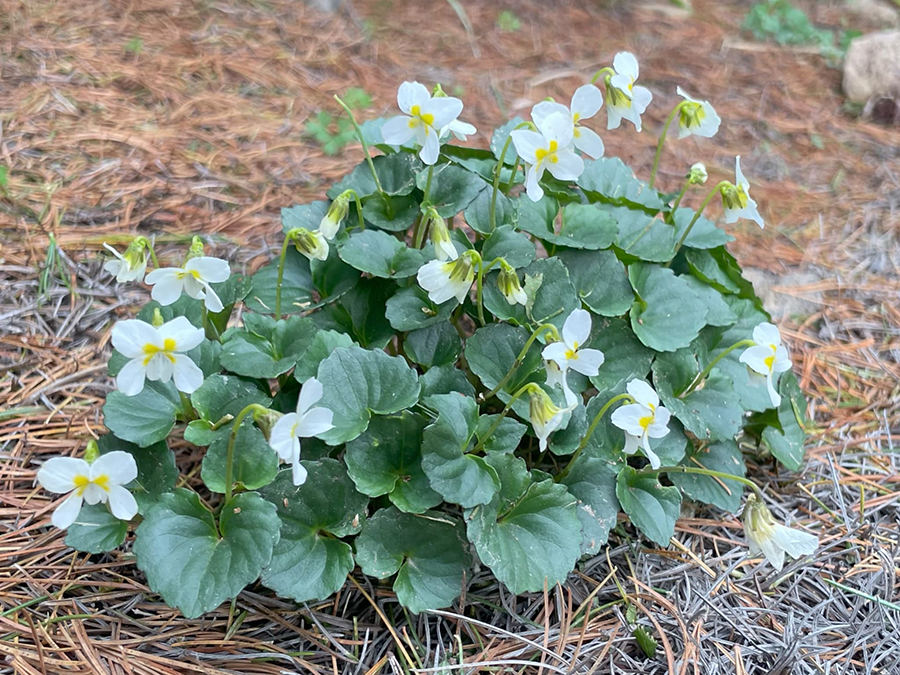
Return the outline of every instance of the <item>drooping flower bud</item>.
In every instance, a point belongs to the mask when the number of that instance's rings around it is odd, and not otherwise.
[[[151,320],[151,325],[156,328],[161,327],[165,322],[165,320],[161,313],[160,307],[154,307],[153,314]]]
[[[147,266],[148,258],[149,241],[144,236],[137,236],[129,245],[124,254],[120,254],[116,249],[104,243],[104,247],[116,257],[106,262],[104,266],[104,270],[115,276],[116,280],[120,283],[135,281],[139,282],[143,281]]]
[[[99,448],[95,439],[90,439],[86,445],[84,455],[84,459],[89,463],[93,463],[100,455]]]
[[[342,223],[346,218],[349,212],[349,204],[355,193],[351,188],[341,193],[331,204],[326,214],[322,219],[319,226],[319,231],[326,240],[332,240],[336,235]]]
[[[730,183],[726,183],[720,187],[720,191],[723,201],[724,208],[727,210],[740,210],[745,208],[748,204],[747,196],[744,190],[740,186],[736,186]]]
[[[527,303],[527,295],[521,285],[517,274],[514,268],[505,261],[501,259],[500,264],[501,268],[498,277],[498,286],[501,293],[509,305],[522,304],[524,307]]]
[[[267,442],[271,437],[272,430],[277,422],[285,415],[283,413],[270,409],[256,409],[253,413],[253,419],[257,426],[263,434]]]
[[[545,391],[539,385],[531,385],[529,389],[529,417],[539,442],[540,451],[546,450],[549,435],[560,427],[565,410],[556,406]]]
[[[814,553],[818,547],[818,537],[812,534],[791,528],[778,523],[765,503],[753,493],[748,496],[743,515],[744,530],[748,540],[750,556],[762,553],[778,572],[783,568],[785,552],[795,559]]]
[[[458,256],[456,249],[450,237],[449,231],[444,220],[434,207],[429,207],[425,214],[425,221],[422,225],[429,233],[430,238],[435,250],[435,258],[440,261],[451,260],[455,260]]]
[[[305,228],[298,228],[288,233],[298,251],[310,260],[315,259],[323,261],[328,258],[329,250],[329,246],[326,239],[320,231],[310,231]]]

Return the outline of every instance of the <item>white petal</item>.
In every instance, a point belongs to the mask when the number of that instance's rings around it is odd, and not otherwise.
[[[207,310],[212,313],[217,313],[223,311],[224,306],[221,300],[212,287],[207,284],[205,287],[205,295],[204,300]]]
[[[683,90],[681,86],[677,86],[676,90],[678,95],[681,96],[688,101],[693,102],[699,102],[690,96]]]
[[[622,116],[619,109],[611,105],[607,105],[608,125],[608,130],[618,129],[621,124]]]
[[[445,288],[449,281],[450,263],[435,260],[427,263],[420,267],[417,273],[417,281],[422,288],[430,292]]]
[[[198,300],[204,298],[206,288],[204,284],[199,280],[190,275],[187,275],[181,280],[184,293],[190,297]]]
[[[130,521],[138,512],[138,505],[132,493],[124,487],[120,486],[114,486],[109,490],[108,499],[109,506],[113,516],[121,520]]]
[[[427,165],[432,165],[436,164],[439,158],[440,150],[440,144],[438,134],[436,131],[427,127],[423,127],[426,129],[425,141],[419,154],[420,159]]]
[[[625,431],[625,445],[623,449],[623,453],[629,455],[634,455],[640,448],[640,438]]]
[[[143,363],[145,363],[144,371],[146,379],[153,381],[158,381],[167,382],[171,379],[172,371],[170,358],[161,352],[154,355]]]
[[[74,480],[76,476],[90,476],[90,466],[84,459],[68,457],[55,457],[46,461],[38,471],[36,476],[39,484],[47,491],[55,493],[66,493],[72,491],[76,487]]]
[[[451,282],[449,287],[452,289],[453,295],[457,300],[458,303],[462,304],[468,295],[469,291],[474,280],[473,278],[469,278],[458,282]]]
[[[176,317],[160,326],[158,333],[162,342],[169,338],[175,341],[176,346],[175,351],[182,352],[189,351],[200,344],[204,338],[204,332],[202,328],[195,327],[185,316]]]
[[[547,149],[548,143],[542,134],[526,129],[519,129],[511,132],[510,136],[517,153],[526,164],[533,164],[537,163],[536,154],[537,149]]]
[[[765,225],[764,221],[759,213],[756,201],[747,194],[747,206],[736,213],[736,217],[742,218],[756,222],[761,227],[759,228],[764,229]]]
[[[575,128],[575,135],[573,141],[576,148],[594,159],[598,159],[604,155],[605,149],[604,143],[598,134],[592,130],[581,126]]]
[[[752,336],[757,345],[766,346],[773,345],[777,346],[781,345],[782,341],[779,329],[774,324],[767,322],[763,322],[756,326],[753,331]]]
[[[298,444],[297,451],[292,460],[292,481],[294,486],[299,486],[305,483],[307,479],[308,472],[302,465],[300,461],[300,454],[299,441]]]
[[[592,322],[589,312],[579,308],[572,311],[567,318],[562,329],[562,336],[565,343],[571,349],[577,349],[589,340]]]
[[[99,503],[104,503],[108,500],[108,495],[106,491],[98,485],[89,482],[85,487],[82,493],[82,498],[87,504],[92,505]]]
[[[646,416],[651,412],[646,408],[639,404],[628,404],[620,407],[613,412],[610,419],[613,425],[623,430],[628,434],[639,437],[643,435],[644,430],[640,423],[641,418]]]
[[[173,366],[172,374],[176,388],[180,391],[187,394],[193,393],[203,384],[204,378],[202,370],[198,367],[190,357],[180,354],[174,356],[175,362]]]
[[[440,261],[454,260],[458,257],[458,253],[452,241],[450,240],[445,240],[434,243],[435,251],[435,258]]]
[[[668,424],[671,418],[670,411],[664,407],[658,407],[655,412],[655,419],[649,426],[647,432],[651,438],[662,438],[668,435],[670,431]]]
[[[122,451],[115,451],[100,455],[90,466],[90,477],[94,481],[101,476],[106,476],[110,485],[124,485],[129,483],[137,477],[138,469],[134,458],[130,453]]]
[[[741,156],[736,156],[735,161],[736,166],[735,170],[736,180],[736,185],[745,186],[749,187],[749,183],[745,178],[741,168],[740,159],[741,161]]]
[[[554,113],[561,113],[565,115],[570,115],[569,109],[565,106],[559,103],[551,101],[541,101],[532,108],[531,115],[532,120],[539,129],[548,116]]]
[[[52,516],[51,521],[54,526],[60,529],[67,529],[77,518],[80,512],[82,506],[83,500],[80,496],[73,494],[57,507]]]
[[[134,396],[140,393],[144,387],[146,375],[146,370],[142,357],[131,360],[121,369],[116,377],[116,387],[124,396]]]
[[[642,446],[642,450],[644,455],[650,462],[651,468],[655,470],[660,468],[661,464],[660,459],[656,453],[654,453],[650,447],[648,442],[645,436],[645,441]]]
[[[275,423],[270,434],[269,443],[272,448],[281,459],[285,461],[290,461],[292,457],[296,437],[293,432],[294,427],[299,421],[299,416],[294,413],[290,413],[283,416]]]
[[[202,257],[192,258],[185,264],[184,269],[197,272],[202,280],[208,283],[218,283],[227,281],[231,273],[229,264],[224,260],[208,256],[200,256]]]
[[[576,358],[569,362],[570,368],[586,376],[590,377],[598,375],[600,366],[604,363],[605,357],[603,353],[599,350],[593,349],[579,349],[576,354]]]
[[[716,135],[721,125],[721,119],[716,112],[712,105],[707,102],[702,103],[705,114],[705,116],[700,125],[694,132],[698,136],[710,138]]]
[[[565,342],[553,342],[544,347],[542,351],[542,357],[546,360],[556,363],[559,368],[563,370],[568,367],[569,360],[567,355],[569,348]]]
[[[784,564],[784,557],[785,553],[783,549],[774,542],[774,537],[763,537],[756,542],[757,546],[764,555],[770,564],[774,567],[776,571],[781,571]]]
[[[399,88],[397,97],[398,107],[405,113],[409,114],[413,106],[417,105],[421,106],[428,101],[431,97],[427,88],[416,81],[410,82],[402,82]]]
[[[658,406],[660,401],[656,392],[649,384],[642,380],[634,379],[629,382],[626,387],[627,392],[639,403],[648,408],[652,408]]]
[[[301,388],[296,408],[296,413],[301,416],[316,404],[323,397],[323,386],[319,380],[314,377],[305,381]]]
[[[595,86],[591,84],[585,84],[580,87],[574,92],[571,103],[571,111],[573,115],[578,114],[579,120],[590,118],[597,114],[603,103],[603,96],[600,90]]]
[[[298,437],[305,438],[314,437],[326,432],[333,428],[333,412],[329,409],[322,407],[318,407],[310,410],[305,414],[297,428],[296,433]]]
[[[817,536],[800,530],[795,529],[776,523],[773,538],[774,543],[785,551],[794,558],[798,558],[815,553],[819,545],[819,541]]]
[[[581,157],[569,150],[560,150],[556,156],[558,161],[546,163],[547,169],[557,179],[563,181],[574,181],[584,172],[584,163]]]
[[[382,136],[385,143],[394,146],[402,146],[415,136],[416,132],[416,124],[411,125],[411,118],[405,115],[391,118],[382,126]]]
[[[145,280],[148,284],[153,285],[151,292],[151,297],[161,305],[166,306],[170,305],[177,301],[181,295],[184,285],[183,280],[179,278],[181,270],[177,268],[165,268],[151,271],[147,276]]]
[[[112,344],[115,349],[128,358],[135,358],[144,356],[144,345],[151,344],[162,346],[157,329],[150,324],[136,319],[131,319],[117,322],[113,327],[111,333]]]
[[[119,260],[109,260],[104,263],[103,269],[115,277],[118,277],[119,273],[127,269],[127,265]],[[116,279],[118,282],[118,278]]]
[[[770,347],[756,345],[745,350],[739,358],[739,361],[746,364],[749,368],[761,375],[768,375],[770,370],[765,360],[772,355],[772,351]]]
[[[768,391],[772,405],[776,408],[780,406],[781,402],[781,397],[779,393],[775,390],[773,378],[771,373],[769,373],[766,378],[767,391]]]
[[[610,77],[609,86],[611,86],[618,90],[621,95],[629,99],[629,100],[633,98],[632,86],[633,82],[632,78],[626,75],[621,74],[617,74]]]
[[[563,373],[563,377],[561,383],[567,407],[574,408],[579,401],[579,397],[570,389],[566,376],[566,373]]]
[[[422,115],[433,115],[433,120],[431,124],[434,130],[438,130],[448,125],[456,119],[461,113],[464,105],[460,99],[453,97],[436,97],[429,100],[421,105]]]
[[[543,173],[543,166],[527,165],[526,169],[525,184],[527,196],[534,202],[540,201],[544,197],[544,192],[539,183],[539,181]]]
[[[566,148],[571,144],[574,132],[574,124],[570,115],[557,112],[549,115],[538,128],[542,135],[549,140],[556,140],[558,144],[559,148]]]
[[[454,120],[443,129],[441,131],[441,135],[444,135],[445,131],[450,132],[458,139],[462,141],[467,141],[467,136],[475,134],[477,130],[473,125],[459,120]]]
[[[618,52],[614,58],[613,67],[617,73],[625,75],[635,81],[639,76],[639,66],[636,58],[631,52]]]

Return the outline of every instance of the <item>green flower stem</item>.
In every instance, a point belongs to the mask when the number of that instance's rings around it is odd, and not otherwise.
[[[514,393],[509,401],[505,406],[494,423],[478,443],[474,447],[471,454],[476,454],[482,450],[484,445],[491,437],[497,429],[513,405],[523,394],[528,393],[537,388],[541,388],[535,383],[527,383]]]
[[[672,219],[672,224],[674,224],[674,215],[679,207],[681,202],[687,191],[691,187],[691,183],[688,179],[685,183],[678,195],[672,206],[671,210],[670,215]]]
[[[726,356],[733,351],[739,348],[752,346],[756,343],[752,340],[746,339],[733,344],[717,356],[698,374],[687,388],[678,397],[683,398],[693,392],[710,373],[715,366]]]
[[[245,407],[236,417],[233,424],[227,448],[226,461],[225,486],[225,502],[226,504],[231,500],[233,492],[233,464],[236,439],[240,427],[247,415],[258,411],[265,412],[269,410],[259,404],[253,403]]]
[[[476,279],[476,300],[479,324],[484,327],[485,323],[483,305],[483,277],[485,269],[483,260],[479,254],[473,250],[469,254],[469,255],[477,258],[478,269]]]
[[[338,96],[334,94],[334,98],[349,116],[365,154],[367,162],[369,165],[377,190],[387,201],[387,197],[382,187],[371,156],[368,145],[365,139],[361,129],[352,111],[346,103]]]
[[[524,128],[533,128],[534,125],[530,122],[523,122],[512,129],[506,140],[494,171],[493,189],[489,213],[489,222],[491,231],[495,230],[496,220],[496,215],[495,217],[497,196],[499,191],[500,178],[506,154],[512,141],[511,132],[517,130]]]
[[[149,250],[152,262],[155,268],[159,269],[159,264],[157,256],[152,242],[148,238],[143,238],[146,246]]]
[[[521,365],[534,341],[544,332],[550,332],[556,341],[560,341],[560,337],[557,328],[552,324],[541,324],[532,334],[526,342],[510,369],[497,385],[489,392],[484,396],[482,400],[488,400],[502,390],[505,385],[516,371]]]
[[[594,418],[581,441],[562,472],[560,472],[554,480],[558,482],[567,476],[571,468],[580,456],[604,415],[616,402],[623,401],[628,401],[634,404],[634,398],[628,394],[620,394],[609,400],[600,410]]]
[[[514,184],[517,172],[519,168],[520,164],[520,159],[518,155],[514,163],[510,178],[506,186],[505,191],[508,193],[512,188]]]
[[[723,186],[730,185],[730,181],[722,181],[713,187],[704,199],[682,236],[675,247],[672,260],[666,263],[663,267],[669,267],[680,249],[683,245],[690,233],[694,225],[698,221],[705,209]]]
[[[434,165],[429,165],[425,189],[423,195],[423,204],[429,203],[430,192],[432,185],[434,170]]]
[[[606,67],[597,71],[591,79],[591,83],[594,84],[600,77],[605,75],[607,78],[615,74],[615,70],[610,67]]]
[[[681,110],[688,101],[684,100],[676,105],[668,116],[659,139],[651,172],[649,183],[649,187],[653,189],[657,174],[662,151],[664,145],[667,137],[668,131],[672,123]]]
[[[761,499],[762,495],[760,488],[752,481],[746,478],[736,475],[704,468],[679,465],[670,467],[661,467],[658,469],[643,469],[636,472],[639,475],[653,476],[663,473],[680,473],[702,475],[727,480],[735,481],[743,484],[751,488]]]
[[[196,418],[195,412],[192,404],[189,397],[183,392],[179,391],[179,394],[182,405],[183,412],[185,417],[185,422],[190,422]]]
[[[282,287],[286,255],[287,250],[295,235],[297,229],[292,229],[286,235],[280,253],[279,262],[276,285],[275,317],[276,321],[281,319],[281,311]]]
[[[355,190],[349,190],[352,192],[356,207],[357,207],[358,215],[359,228],[363,231],[365,230],[365,225],[363,213],[363,209],[361,201],[358,195]]]

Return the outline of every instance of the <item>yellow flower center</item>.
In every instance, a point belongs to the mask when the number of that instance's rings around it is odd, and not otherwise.
[[[742,209],[746,207],[748,203],[748,197],[742,186],[726,185],[721,188],[721,192],[725,208],[730,209]]]
[[[411,118],[408,125],[413,128],[422,123],[427,126],[433,126],[434,120],[434,115],[430,113],[422,113],[420,105],[413,105],[410,110]]]
[[[774,364],[775,360],[775,355],[773,351],[773,354],[772,354],[764,359],[764,361],[770,373],[773,369]]]
[[[572,116],[574,125],[575,124],[577,124],[580,118],[580,114],[576,112]]]
[[[631,98],[624,92],[615,86],[609,85],[607,89],[607,99],[609,106],[618,107],[630,108],[632,104]],[[629,84],[629,91],[632,91],[633,85]]]
[[[682,105],[679,116],[679,122],[682,128],[693,129],[700,126],[706,116],[706,111],[700,103],[692,102],[687,102]]]
[[[106,492],[109,492],[109,477],[105,474],[99,476],[92,481],[88,476],[80,475],[74,477],[73,482],[76,487],[76,494],[81,497],[89,486],[92,484],[96,485]]]
[[[555,164],[558,160],[557,152],[558,148],[558,142],[555,140],[550,140],[548,148],[538,148],[535,152],[537,163],[539,166],[545,160]]]
[[[650,415],[641,417],[639,420],[639,423],[643,430],[646,432],[649,426],[653,423],[655,419],[655,414]]]
[[[148,365],[151,359],[158,354],[162,354],[174,364],[176,360],[173,354],[177,346],[176,341],[172,338],[166,338],[161,348],[154,344],[150,343],[144,344],[143,351],[145,355],[143,362],[144,366]]]
[[[575,341],[571,349],[567,349],[565,353],[567,360],[576,360],[578,357],[577,351],[579,347],[579,342]]]

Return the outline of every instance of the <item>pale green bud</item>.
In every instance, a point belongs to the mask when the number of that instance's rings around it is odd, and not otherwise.
[[[688,180],[691,185],[701,185],[706,183],[708,179],[708,176],[706,168],[704,164],[698,162],[691,166],[688,176]]]
[[[501,268],[498,277],[498,286],[501,293],[509,305],[521,304],[523,306],[527,304],[527,295],[521,285],[516,271],[504,259],[500,261]]]
[[[319,230],[326,240],[332,240],[337,234],[341,224],[346,218],[349,212],[349,204],[355,193],[352,189],[348,189],[339,195],[331,204],[326,214],[322,219],[319,226]]]
[[[153,313],[151,323],[155,328],[159,328],[165,323],[165,319],[162,315],[159,307],[155,307]]]
[[[283,413],[269,409],[262,410],[258,409],[253,412],[253,419],[256,424],[263,434],[267,441],[270,439],[272,430],[280,418],[283,417]]]
[[[100,455],[99,448],[96,440],[92,439],[88,441],[88,442],[85,448],[84,459],[89,463],[93,463]]]
[[[186,261],[195,258],[204,256],[204,245],[202,239],[198,236],[195,235],[192,239],[188,253],[186,257]]]

